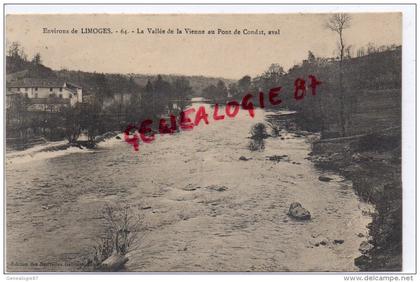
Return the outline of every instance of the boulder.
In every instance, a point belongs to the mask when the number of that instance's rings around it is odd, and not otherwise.
[[[370,263],[371,259],[367,256],[366,255],[362,255],[362,256],[355,258],[354,263],[355,261],[355,265],[362,269],[362,268],[366,268],[366,266]]]
[[[316,247],[325,246],[329,245],[330,241],[328,238],[321,236],[317,235],[317,237],[315,238],[311,238],[309,241],[310,244]]]
[[[288,155],[275,155],[271,156],[266,156],[266,159],[272,161],[278,162],[283,161],[289,161]]]
[[[367,254],[374,246],[371,244],[365,241],[360,244],[359,251],[363,254]]]
[[[208,186],[205,188],[210,189],[215,191],[222,192],[227,190],[229,189],[225,186],[219,185],[212,185]]]
[[[252,158],[246,158],[245,156],[241,156],[239,159],[239,160],[246,161],[250,160]]]
[[[318,180],[319,179],[321,181],[328,182],[332,180],[332,178],[325,176],[319,176]]]
[[[108,271],[112,272],[120,270],[125,264],[128,260],[128,258],[123,255],[122,255],[115,252],[113,254],[101,263],[100,268],[101,271]]]
[[[309,211],[304,208],[303,208],[301,204],[297,202],[295,202],[290,205],[288,215],[293,218],[300,220],[309,220],[311,217],[311,215]]]

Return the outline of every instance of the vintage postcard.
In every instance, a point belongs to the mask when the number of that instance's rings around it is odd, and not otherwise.
[[[403,234],[402,137],[402,12],[385,12],[293,13],[269,13],[71,14],[13,13],[5,16],[5,191],[5,273],[27,272],[403,272]]]

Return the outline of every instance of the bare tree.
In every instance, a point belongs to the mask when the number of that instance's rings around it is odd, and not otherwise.
[[[335,14],[330,17],[326,23],[326,27],[337,34],[339,36],[339,40],[338,44],[340,60],[339,61],[339,84],[340,114],[341,132],[342,136],[346,136],[346,126],[345,109],[345,105],[342,79],[343,81],[343,62],[345,55],[346,49],[346,45],[344,41],[343,32],[346,29],[350,27],[351,20],[351,16],[347,14],[342,13],[338,14]]]
[[[344,42],[343,33],[344,30],[350,27],[351,19],[351,17],[347,14],[333,14],[328,20],[326,24],[326,27],[332,31],[336,32],[339,36],[340,61],[344,58],[345,48],[346,46]]]

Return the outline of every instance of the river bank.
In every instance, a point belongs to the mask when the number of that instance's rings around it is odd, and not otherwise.
[[[375,206],[376,211],[373,215],[373,221],[368,225],[369,235],[360,247],[363,255],[355,259],[355,264],[363,271],[401,271],[402,267],[402,193],[401,170],[401,128],[392,128],[383,132],[351,138],[343,138],[315,141],[312,145],[312,152],[310,158],[318,168],[336,172],[352,181],[354,190],[363,201],[371,203]]]

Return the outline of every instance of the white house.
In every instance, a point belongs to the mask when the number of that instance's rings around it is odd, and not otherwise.
[[[51,101],[57,101],[58,104],[69,104],[72,106],[83,101],[82,87],[76,85],[65,81],[59,81],[44,79],[40,79],[26,78],[21,80],[11,81],[7,82],[7,92],[11,93],[12,92],[16,93],[16,92],[20,93],[28,98],[33,101],[37,101],[37,104],[41,103],[44,100],[47,104],[47,99],[49,104],[51,104]],[[50,99],[47,98],[54,98]]]

